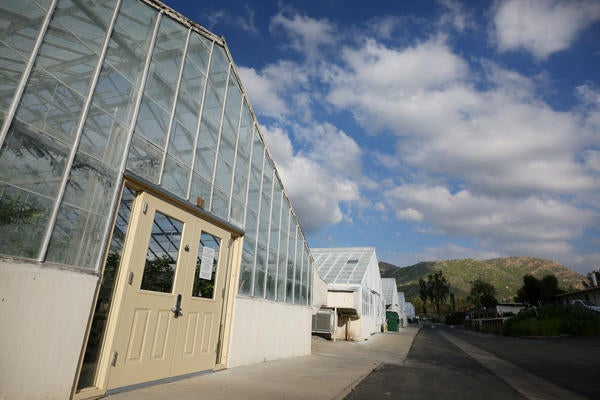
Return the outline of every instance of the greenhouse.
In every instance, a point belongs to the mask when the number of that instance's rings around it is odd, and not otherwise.
[[[382,278],[382,283],[383,295],[386,312],[386,319],[387,329],[390,331],[398,331],[401,326],[402,327],[400,314],[401,310],[396,284],[395,278]]]
[[[309,354],[314,272],[314,262],[295,214],[272,159],[224,39],[217,36],[155,0],[39,0],[1,1],[0,6],[0,288],[3,294],[3,322],[0,327],[2,363],[10,366],[0,378],[0,398],[87,398],[140,383],[267,360]],[[43,380],[30,381],[29,376],[45,376]]]
[[[336,310],[333,314],[335,331],[333,335],[333,339],[352,340],[357,341],[367,339],[371,334],[380,332],[385,321],[385,307],[382,288],[382,283],[375,249],[370,247],[364,248],[316,248],[310,249],[315,259],[315,264],[319,275],[327,284],[327,295],[326,308]]]

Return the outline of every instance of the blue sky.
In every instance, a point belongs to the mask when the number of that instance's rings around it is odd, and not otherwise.
[[[375,246],[379,259],[404,267],[420,261],[465,258],[485,259],[502,256],[533,256],[551,259],[583,273],[600,268],[600,1],[492,1],[488,2],[426,1],[353,1],[331,0],[293,2],[264,0],[247,2],[167,0],[166,4],[218,35],[225,38],[310,247]]]

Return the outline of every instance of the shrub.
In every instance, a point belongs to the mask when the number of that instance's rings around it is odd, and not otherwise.
[[[531,309],[523,312],[504,322],[503,331],[504,335],[521,336],[545,336],[568,335],[595,335],[600,334],[600,315],[591,311],[571,306],[550,305],[535,309]]]
[[[454,313],[447,314],[445,320],[446,324],[449,325],[462,325],[465,319],[465,313],[463,312],[452,312]]]

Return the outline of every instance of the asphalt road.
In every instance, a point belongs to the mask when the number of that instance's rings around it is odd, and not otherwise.
[[[425,325],[416,337],[404,365],[384,364],[363,381],[345,399],[350,400],[403,398],[410,399],[496,399],[559,398],[581,398],[600,399],[600,338],[573,338],[535,339],[511,338],[480,334],[447,327],[443,325]],[[536,388],[542,387],[547,393],[535,394]],[[527,391],[527,385],[534,390]]]

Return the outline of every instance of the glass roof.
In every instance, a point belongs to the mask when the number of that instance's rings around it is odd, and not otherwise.
[[[397,291],[396,282],[395,278],[382,278],[382,285],[383,297],[386,305],[393,304],[394,293],[398,292]]]
[[[311,249],[319,275],[327,284],[361,284],[361,283],[375,252],[374,248],[370,247],[368,248],[323,248]]]

